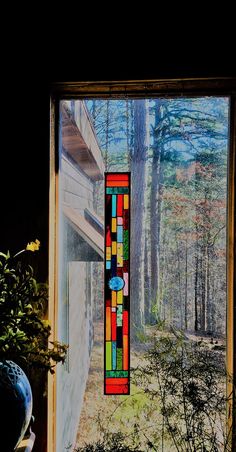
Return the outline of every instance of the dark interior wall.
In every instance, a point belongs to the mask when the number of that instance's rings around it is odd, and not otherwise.
[[[41,278],[45,280],[47,276],[47,250],[48,224],[48,201],[49,179],[48,175],[49,155],[49,102],[46,84],[35,89],[33,83],[26,81],[20,85],[20,93],[7,95],[3,105],[4,115],[2,126],[2,153],[0,187],[1,201],[0,242],[0,250],[4,252],[8,250],[13,253],[23,249],[28,242],[38,238],[41,242],[40,258],[36,260],[41,262],[40,267]]]

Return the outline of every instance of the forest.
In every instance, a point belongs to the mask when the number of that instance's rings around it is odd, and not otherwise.
[[[228,130],[228,98],[206,98],[185,99],[95,100],[86,102],[88,107],[105,161],[106,171],[130,171],[132,184],[131,229],[131,297],[135,306],[131,307],[133,332],[142,329],[143,325],[155,324],[162,320],[166,325],[203,335],[225,336],[226,290],[226,209]],[[103,216],[103,183],[99,182],[97,189],[97,208]]]
[[[90,371],[78,435],[78,451],[90,452],[107,451],[175,451],[179,452],[230,451],[229,433],[226,429],[226,379],[225,356],[227,287],[226,282],[226,234],[228,150],[229,122],[229,100],[223,97],[192,98],[110,99],[94,99],[85,101],[104,159],[106,172],[130,171],[131,175],[130,306],[131,318],[131,396],[104,396],[102,387],[103,369],[103,317],[104,307],[102,263],[93,263],[93,273],[95,302],[95,338]],[[104,218],[104,181],[97,181],[95,189],[94,209]]]

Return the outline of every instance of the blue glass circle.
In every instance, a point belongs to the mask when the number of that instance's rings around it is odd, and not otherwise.
[[[124,280],[120,277],[116,276],[117,277],[112,277],[109,282],[109,286],[111,290],[118,291],[122,289],[123,289],[123,288],[125,284]]]

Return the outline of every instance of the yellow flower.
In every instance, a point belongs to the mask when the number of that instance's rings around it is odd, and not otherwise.
[[[27,244],[26,249],[27,250],[29,250],[33,252],[37,250],[39,250],[40,242],[37,238],[35,241],[36,242],[31,242]]]

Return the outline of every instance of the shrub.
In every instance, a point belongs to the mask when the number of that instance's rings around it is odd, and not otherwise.
[[[40,284],[34,277],[34,271],[27,258],[30,253],[38,250],[41,243],[37,240],[27,245],[25,249],[12,256],[8,253],[0,253],[0,360],[11,360],[15,362],[25,369],[36,367],[54,373],[53,367],[59,362],[64,362],[66,354],[66,346],[58,342],[49,342],[49,338],[51,333],[51,328],[49,322],[45,318],[47,307],[48,289],[46,284]]]

